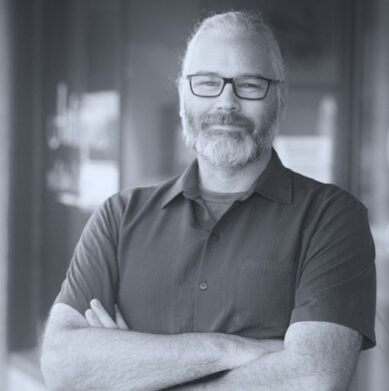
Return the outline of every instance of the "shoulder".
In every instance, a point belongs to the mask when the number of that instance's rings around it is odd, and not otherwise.
[[[147,204],[158,205],[175,183],[180,176],[176,176],[158,183],[147,186],[141,186],[123,189],[107,198],[102,205],[100,205],[93,214],[101,217],[111,224],[119,226],[124,215],[128,215],[134,211],[139,210]]]
[[[326,216],[328,217],[339,214],[342,215],[351,210],[358,214],[365,215],[367,214],[367,208],[360,200],[349,192],[334,184],[321,182],[287,169],[291,177],[292,183],[294,203],[298,205],[304,204],[307,207],[322,217]]]
[[[105,208],[110,208],[113,212],[117,213],[119,212],[123,214],[127,208],[135,206],[140,206],[152,200],[156,200],[158,198],[164,197],[166,193],[170,190],[180,176],[174,176],[158,183],[147,186],[139,186],[130,188],[126,188],[114,194],[105,201]]]

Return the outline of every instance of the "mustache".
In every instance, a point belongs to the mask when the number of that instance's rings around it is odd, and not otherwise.
[[[216,125],[222,125],[241,126],[247,128],[250,132],[254,129],[254,125],[251,120],[241,115],[231,112],[233,113],[222,113],[208,114],[200,118],[201,128],[204,129],[209,126]]]

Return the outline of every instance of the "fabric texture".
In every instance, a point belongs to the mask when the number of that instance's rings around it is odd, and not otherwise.
[[[116,302],[130,328],[137,331],[164,334],[188,332],[224,332],[252,338],[283,338],[289,325],[301,321],[329,321],[355,329],[364,335],[363,349],[375,346],[374,326],[376,295],[375,254],[365,206],[353,196],[333,184],[324,184],[298,174],[284,167],[273,149],[271,161],[249,191],[236,199],[220,219],[215,220],[207,210],[197,184],[197,161],[193,162],[182,175],[154,186],[124,190],[112,196],[94,212],[86,226],[77,245],[64,282],[56,301],[68,304],[83,314],[92,298],[98,298],[113,317]]]
[[[231,206],[235,201],[245,194],[240,192],[238,193],[221,193],[208,190],[200,187],[200,200],[204,201],[205,208],[206,208],[212,217],[215,222],[222,217],[222,216]]]

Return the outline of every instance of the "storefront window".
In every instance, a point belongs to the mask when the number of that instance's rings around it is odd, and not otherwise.
[[[389,275],[389,113],[388,109],[389,93],[389,51],[386,37],[389,33],[389,28],[387,22],[389,15],[389,4],[383,0],[378,0],[371,3],[364,17],[368,28],[363,43],[363,69],[362,86],[364,99],[361,103],[360,112],[360,122],[362,130],[357,165],[359,174],[358,181],[361,199],[368,208],[371,225],[376,247],[377,284],[377,303],[376,322],[377,348],[366,357],[366,364],[370,369],[367,375],[366,385],[365,389],[384,390],[389,383],[389,375],[387,370],[389,366],[389,305],[388,301],[389,291],[387,282]]]
[[[68,96],[66,83],[60,83],[57,88],[57,111],[47,122],[47,146],[49,150],[51,165],[48,169],[46,176],[47,188],[54,193],[58,202],[72,206],[92,210],[103,203],[105,199],[119,190],[119,93],[115,91],[100,91]]]
[[[366,45],[364,84],[360,90],[355,90],[355,79],[359,82],[360,64],[355,62],[355,39],[361,44],[362,38],[354,35],[356,28],[365,29],[364,20],[355,21],[354,2],[332,0],[322,3],[308,0],[284,1],[227,0],[165,1],[80,0],[60,1],[41,1],[40,29],[42,90],[38,116],[42,115],[42,127],[36,137],[42,156],[38,157],[43,189],[32,196],[32,203],[39,203],[40,209],[35,218],[40,233],[35,237],[34,270],[34,299],[29,314],[37,328],[33,350],[28,342],[21,346],[35,353],[44,321],[63,280],[77,240],[92,211],[110,195],[122,188],[147,185],[158,182],[181,172],[194,156],[185,146],[181,136],[176,81],[187,37],[193,24],[210,11],[222,11],[239,8],[261,10],[274,28],[284,54],[289,85],[289,98],[287,112],[275,141],[275,147],[287,167],[318,180],[337,184],[359,196],[368,207],[377,246],[377,264],[379,279],[379,312],[383,320],[379,336],[389,322],[389,310],[385,303],[385,279],[388,275],[389,239],[389,172],[388,83],[387,72],[389,60],[385,45],[387,13],[377,11],[372,17],[380,30],[376,32],[382,41],[376,45]],[[368,371],[375,359],[361,359],[364,366],[352,391],[371,389],[373,369]],[[354,128],[355,118],[360,119],[355,102],[368,98],[358,129]],[[23,284],[16,270],[14,292]],[[17,262],[20,271],[26,261],[21,256]],[[23,331],[19,326],[13,338],[18,340]],[[10,320],[11,327],[19,323],[16,314]],[[375,0],[375,4],[383,4],[385,0]],[[385,378],[381,369],[378,376]]]

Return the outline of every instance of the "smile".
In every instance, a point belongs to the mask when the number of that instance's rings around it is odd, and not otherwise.
[[[209,126],[210,129],[218,131],[238,132],[245,131],[247,130],[246,126],[240,125],[226,125],[214,124]]]

